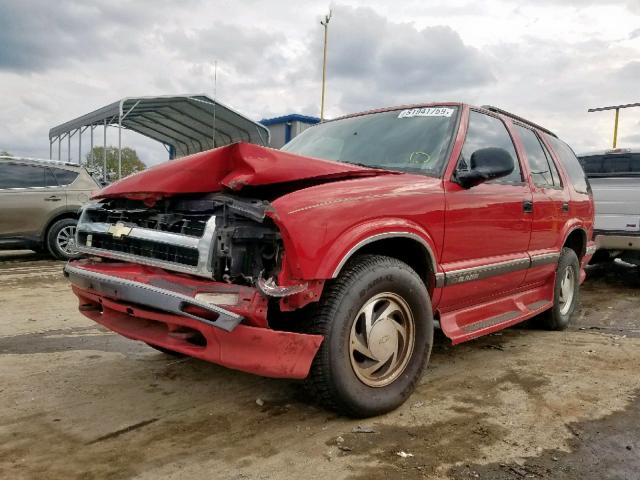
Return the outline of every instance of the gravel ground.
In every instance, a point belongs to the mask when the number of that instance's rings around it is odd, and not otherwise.
[[[62,264],[27,252],[1,252],[0,263],[0,479],[200,479],[204,478],[243,479],[412,479],[416,478],[451,479],[636,479],[640,477],[640,399],[640,318],[640,276],[635,269],[617,264],[592,269],[582,291],[582,302],[570,331],[548,332],[537,329],[534,322],[452,348],[443,336],[437,336],[432,361],[415,395],[399,410],[368,421],[343,419],[312,404],[296,382],[254,377],[195,360],[172,358],[103,330],[78,313],[76,301],[61,273]]]

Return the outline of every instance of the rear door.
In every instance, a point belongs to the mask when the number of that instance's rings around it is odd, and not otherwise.
[[[66,195],[67,209],[75,211],[88,201],[92,193],[100,188],[86,171],[77,169],[66,169],[55,167],[48,167],[55,177],[59,186],[61,187]]]
[[[511,137],[503,121],[498,117],[471,110],[465,140],[456,170],[463,170],[468,168],[470,158],[474,151],[488,147],[501,147],[511,154],[516,166],[513,172],[507,177],[465,189],[455,182],[455,176],[445,182],[446,196],[445,235],[441,263],[446,276],[440,307],[443,312],[518,288],[523,282],[529,262],[527,251],[531,232],[532,216],[528,209],[532,200],[531,189],[524,180],[521,165]]]
[[[39,235],[50,216],[57,210],[66,206],[66,196],[64,192],[58,185],[52,173],[44,166],[15,162],[1,162],[0,167],[0,235],[7,237],[34,237]]]
[[[532,231],[528,249],[532,261],[531,268],[527,273],[525,282],[531,284],[545,281],[554,273],[559,255],[558,243],[564,224],[570,216],[570,194],[563,186],[558,170],[550,154],[533,129],[516,123],[515,127],[527,162],[532,190],[533,201],[532,224]]]

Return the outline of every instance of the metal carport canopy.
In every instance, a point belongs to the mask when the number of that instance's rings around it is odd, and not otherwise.
[[[235,142],[242,141],[265,146],[269,144],[269,131],[265,126],[214,100],[203,94],[190,95],[127,97],[89,113],[50,129],[49,134],[50,148],[55,140],[59,142],[66,136],[70,139],[76,132],[80,133],[79,138],[85,129],[91,128],[91,143],[93,146],[93,129],[99,126],[114,126],[128,129],[158,141],[172,148],[176,156],[184,156]],[[215,146],[213,140],[214,123],[215,125]]]

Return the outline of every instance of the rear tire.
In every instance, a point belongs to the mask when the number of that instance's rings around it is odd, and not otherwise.
[[[382,414],[397,408],[411,395],[421,377],[424,367],[428,361],[433,341],[433,316],[428,291],[416,272],[399,260],[385,256],[362,255],[346,266],[336,281],[328,284],[312,319],[311,333],[324,335],[324,339],[313,363],[306,384],[312,395],[326,406],[342,414],[353,417],[367,417]]]
[[[563,248],[558,263],[554,288],[554,303],[552,308],[542,316],[542,322],[544,327],[551,330],[563,330],[567,328],[570,322],[570,319],[576,308],[579,300],[579,292],[580,264],[577,256],[574,250],[567,248]]]
[[[64,218],[52,224],[47,233],[46,239],[47,247],[52,256],[61,260],[67,260],[78,257],[79,253],[75,249],[75,231],[78,220],[71,218]]]

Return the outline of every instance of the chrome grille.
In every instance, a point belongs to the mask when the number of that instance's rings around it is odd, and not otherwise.
[[[155,242],[138,238],[124,237],[116,240],[111,234],[97,233],[92,234],[84,232],[79,232],[78,239],[81,245],[87,246],[87,239],[90,238],[89,243],[92,248],[123,253],[131,255],[191,266],[196,267],[198,263],[198,249]]]
[[[215,216],[207,215],[172,214],[165,216],[168,221],[151,221],[142,210],[106,210],[99,203],[89,205],[83,209],[77,228],[76,239],[78,250],[84,253],[162,268],[212,278],[211,260],[216,227]]]
[[[159,214],[146,209],[115,209],[102,208],[98,209],[92,209],[87,211],[87,220],[91,222],[114,224],[120,223],[127,224],[132,224],[142,228],[199,237],[203,235],[207,222],[211,215],[203,214],[182,213],[178,214]],[[155,217],[161,217],[160,221]],[[150,213],[154,213],[153,217]]]

